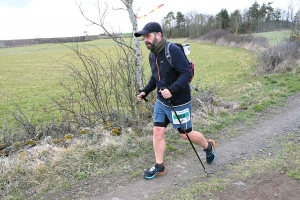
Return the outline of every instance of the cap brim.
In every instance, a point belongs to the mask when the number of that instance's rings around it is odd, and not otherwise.
[[[142,30],[140,31],[135,33],[134,35],[135,37],[139,37],[143,35],[145,35],[151,33],[151,31],[146,30]]]

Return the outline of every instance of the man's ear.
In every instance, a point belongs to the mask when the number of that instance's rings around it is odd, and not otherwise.
[[[159,32],[156,34],[161,38],[162,38],[162,34],[163,33]]]

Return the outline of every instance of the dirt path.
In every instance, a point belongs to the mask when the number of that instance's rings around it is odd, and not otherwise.
[[[238,136],[227,140],[218,142],[217,153],[218,157],[216,162],[212,165],[208,165],[204,162],[207,171],[213,176],[215,172],[227,170],[225,165],[237,162],[241,159],[252,157],[262,153],[267,154],[271,153],[272,149],[269,145],[277,145],[270,143],[270,139],[279,136],[286,136],[292,131],[297,132],[300,141],[300,93],[291,97],[286,101],[286,105],[268,112],[260,115],[252,127],[239,127]],[[79,199],[123,200],[132,200],[151,199],[153,194],[176,188],[184,187],[191,179],[196,178],[200,181],[205,181],[205,174],[192,149],[190,155],[181,160],[177,160],[173,163],[167,163],[167,174],[161,177],[157,177],[152,180],[146,180],[140,177],[130,180],[118,180],[116,185],[112,181],[111,187],[102,192],[95,192]],[[260,178],[268,181],[262,181],[258,184],[256,178],[251,179],[246,182],[236,183],[237,187],[214,194],[213,198],[204,197],[200,199],[285,199],[293,200],[300,199],[300,182],[286,178],[286,174],[270,174]],[[204,154],[200,149],[199,154],[204,161]]]

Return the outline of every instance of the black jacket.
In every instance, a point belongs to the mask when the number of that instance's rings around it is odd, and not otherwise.
[[[181,48],[174,44],[170,44],[169,51],[171,55],[173,66],[169,63],[166,57],[165,52],[165,48],[158,54],[151,56],[151,52],[149,57],[149,61],[151,68],[152,74],[148,83],[143,90],[146,94],[146,96],[157,87],[157,99],[161,102],[167,106],[169,106],[168,100],[170,100],[173,106],[180,105],[187,103],[191,101],[191,91],[189,85],[189,81],[192,76],[192,72],[190,70],[189,64],[185,57],[184,53]],[[159,91],[162,88],[168,88],[172,94],[171,99],[165,100]]]

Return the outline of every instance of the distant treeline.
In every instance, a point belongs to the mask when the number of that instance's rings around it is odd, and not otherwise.
[[[170,11],[163,19],[163,24],[164,35],[169,38],[188,37],[192,39],[198,38],[210,32],[222,29],[235,34],[247,34],[270,31],[285,29],[290,29],[299,32],[300,22],[300,10],[295,9],[290,5],[287,11],[280,8],[276,8],[272,7],[272,2],[260,5],[255,1],[248,9],[240,10],[236,10],[230,13],[225,9],[221,9],[221,11],[215,15],[204,14],[193,11],[184,14],[180,12],[175,13]]]

